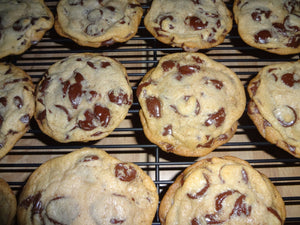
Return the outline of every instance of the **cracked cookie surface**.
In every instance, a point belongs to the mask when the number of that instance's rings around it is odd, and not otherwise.
[[[12,54],[17,55],[22,53],[32,46],[32,44],[35,44],[41,40],[47,30],[48,30],[52,27],[54,22],[54,18],[51,12],[45,4],[43,0],[25,0],[21,1],[13,0],[2,0],[0,3],[0,58],[7,56]]]
[[[159,215],[162,225],[208,225],[210,224],[235,225],[245,224],[243,225],[259,224],[280,225],[284,224],[286,214],[284,203],[278,191],[268,178],[251,167],[251,165],[245,161],[235,157],[229,156],[219,158],[215,157],[201,160],[190,166],[181,173],[167,191],[161,202],[159,210]]]
[[[251,80],[248,86],[248,92],[251,99],[250,100],[248,106],[248,115],[253,121],[261,135],[267,140],[272,143],[283,149],[294,156],[300,158],[300,76],[300,60],[293,62],[289,62],[271,65],[267,66],[260,70],[256,77]]]
[[[104,138],[112,132],[125,118],[132,104],[133,98],[132,91],[127,74],[126,69],[122,64],[111,58],[91,53],[80,53],[68,57],[53,64],[45,74],[37,86],[36,99],[36,108],[35,117],[41,130],[48,135],[59,142],[85,141],[98,140]]]
[[[34,95],[34,85],[30,76],[21,69],[11,64],[0,63],[0,158],[4,157],[14,146],[17,141],[28,131],[29,127],[30,120],[33,115],[35,110]]]
[[[229,141],[236,131],[237,125],[237,121],[244,111],[246,102],[244,88],[241,82],[235,73],[225,66],[213,60],[201,53],[177,53],[163,56],[156,67],[152,69],[144,76],[137,89],[137,94],[141,107],[139,115],[146,135],[150,141],[158,145],[162,150],[184,156],[202,156],[209,153],[219,146]]]
[[[18,221],[20,225],[42,225],[79,224],[96,225],[100,224],[105,225],[117,224],[130,225],[151,225],[158,205],[158,196],[155,184],[149,176],[139,167],[132,163],[121,161],[111,156],[101,149],[89,148],[84,148],[62,156],[52,159],[46,162],[33,172],[23,189],[19,199],[18,212]]]
[[[55,29],[60,35],[71,39],[80,45],[94,47],[106,46],[114,44],[116,42],[125,42],[132,38],[136,33],[143,14],[143,10],[138,1],[134,0],[89,0],[85,1],[81,0],[61,0],[57,7],[57,17],[55,23]]]

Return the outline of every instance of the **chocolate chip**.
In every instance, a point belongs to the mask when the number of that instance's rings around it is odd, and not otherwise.
[[[5,97],[1,97],[0,99],[0,103],[5,107],[7,106],[7,98]]]
[[[176,64],[175,63],[173,60],[167,60],[169,61],[165,61],[162,63],[162,67],[164,72],[168,72],[170,70],[174,67],[175,67]]]
[[[170,124],[166,126],[165,125],[164,130],[162,134],[163,136],[172,135],[173,133],[172,129],[172,125]]]
[[[24,114],[26,115],[23,115],[20,119],[21,122],[25,124],[29,124],[30,118],[29,114]]]
[[[106,127],[107,127],[110,121],[111,117],[110,110],[107,108],[98,104],[96,106],[95,104],[94,111],[95,118],[97,118],[100,122],[101,126]]]
[[[38,120],[42,123],[42,122],[46,117],[46,110],[43,110],[41,113],[40,111],[37,117]]]
[[[89,110],[86,110],[84,114],[85,118],[85,120],[79,120],[78,123],[79,128],[81,128],[81,129],[89,131],[94,129],[98,126],[94,125],[93,120],[95,118],[94,113]]]
[[[243,193],[236,201],[233,209],[231,213],[230,214],[230,218],[232,215],[241,216],[243,213],[246,216],[250,216],[252,208],[253,207],[249,206],[247,207],[246,203],[244,201],[246,197]]]
[[[136,174],[137,172],[134,167],[126,163],[120,163],[115,166],[115,177],[116,177],[122,181],[127,182],[129,182],[135,179],[136,178]]]
[[[216,87],[214,88],[221,90],[223,86],[223,82],[215,79],[211,79],[205,78],[206,81],[205,82],[206,85],[211,83],[212,84]]]
[[[69,5],[74,6],[81,5],[82,7],[83,3],[83,0],[68,0]]]
[[[70,85],[69,90],[69,99],[71,103],[73,108],[76,110],[81,101],[81,97],[83,93],[82,88],[81,82],[85,79],[84,78],[82,74],[78,72],[74,72],[75,76],[75,80],[76,82],[74,84]]]
[[[99,157],[96,155],[89,155],[87,156],[86,156],[82,159],[78,162],[87,162],[99,160]]]
[[[161,100],[160,102],[159,98],[152,96],[146,98],[146,104],[148,111],[150,115],[150,117],[160,118],[161,116],[161,107],[162,109]]]
[[[15,105],[18,109],[21,109],[23,106],[23,101],[20,96],[15,96],[13,99],[13,101]]]
[[[278,106],[273,112],[273,114],[275,117],[283,127],[290,127],[294,125],[296,123],[297,119],[297,115],[296,110],[292,107],[288,105],[283,105],[285,106]]]
[[[105,68],[111,65],[110,62],[101,62],[101,67],[104,68]]]
[[[180,74],[185,75],[190,75],[200,70],[200,66],[196,65],[182,65],[184,66],[179,66],[178,70]]]
[[[110,223],[113,224],[122,224],[127,220],[123,219],[119,219],[114,218],[110,219]]]
[[[223,107],[221,108],[215,113],[209,114],[208,117],[209,117],[205,122],[205,126],[210,126],[214,124],[217,128],[218,127],[222,125],[224,121],[226,116],[225,110]]]
[[[152,83],[151,80],[143,83],[140,83],[137,88],[136,93],[137,97],[139,97],[143,88],[146,87]]]
[[[125,90],[121,89],[116,93],[115,94],[115,90],[110,90],[108,93],[109,100],[113,103],[114,103],[120,106],[124,104],[125,105],[131,105],[132,103],[133,98],[132,96],[128,96],[128,94],[123,91]]]
[[[187,193],[187,196],[192,199],[197,199],[203,196],[207,191],[210,186],[210,181],[209,183],[208,175],[204,174],[203,175],[206,181],[206,184],[205,185],[199,192],[191,194],[189,193]]]
[[[253,20],[256,21],[260,21],[263,19],[261,18],[264,14],[265,18],[269,19],[268,18],[270,17],[271,13],[271,11],[269,10],[263,10],[258,8],[256,9],[255,9],[254,13],[253,11],[251,15]]]
[[[256,34],[254,36],[255,42],[262,44],[265,44],[269,42],[269,38],[273,37],[272,36],[271,32],[268,30],[263,30],[261,31],[260,31]]]
[[[282,75],[281,79],[284,84],[290,87],[293,87],[296,83],[300,83],[300,79],[298,80],[296,80],[294,76],[296,74],[292,73],[287,73],[283,75]]]
[[[208,21],[204,22],[199,18],[195,16],[190,16],[186,17],[184,22],[185,24],[190,26],[192,29],[196,30],[200,30],[205,29],[208,25]]]

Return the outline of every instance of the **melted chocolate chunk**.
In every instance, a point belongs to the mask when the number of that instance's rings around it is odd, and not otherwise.
[[[14,22],[13,26],[13,30],[17,31],[18,32],[22,32],[26,30],[31,25],[29,19],[30,18],[22,18]]]
[[[256,34],[254,35],[254,39],[256,43],[265,44],[269,42],[269,38],[273,37],[272,36],[271,32],[268,30],[263,30],[261,31],[260,31]]]
[[[300,45],[300,36],[299,34],[297,35],[293,36],[289,38],[288,43],[285,45],[288,47],[294,48],[298,48]]]
[[[69,99],[71,103],[73,108],[76,109],[77,109],[81,101],[81,97],[83,93],[82,89],[82,85],[81,83],[84,79],[83,75],[82,74],[78,72],[74,72],[75,74],[75,80],[76,82],[74,84],[70,85],[69,90]]]
[[[104,41],[100,44],[103,46],[108,46],[106,47],[113,45],[115,43],[114,39],[110,39],[105,41]]]
[[[0,113],[0,129],[3,123],[4,119]]]
[[[260,21],[262,20],[262,16],[266,16],[264,17],[268,19],[270,17],[271,13],[271,11],[269,10],[262,10],[258,8],[251,14],[253,20],[256,21]]]
[[[172,135],[173,133],[172,129],[172,125],[171,124],[167,125],[165,128],[164,126],[164,130],[162,134],[163,136]]]
[[[279,122],[283,127],[290,127],[294,125],[296,123],[297,119],[297,115],[296,110],[292,107],[287,105],[281,108],[277,108],[279,109],[277,111],[275,108],[274,115]],[[283,117],[282,119],[282,113],[283,115],[285,110],[286,114],[292,114],[293,119],[292,119],[289,121],[285,121]]]
[[[37,117],[37,118],[42,124],[42,119],[43,121],[46,117],[46,110],[43,110],[41,113],[40,111]]]
[[[246,196],[242,194],[236,201],[233,209],[231,213],[230,212],[230,217],[234,215],[239,216],[241,216],[243,214],[246,216],[250,216],[252,208],[253,207],[249,206],[247,207],[246,203],[244,203],[244,201],[246,197]]]
[[[19,96],[15,96],[13,99],[15,106],[19,109],[21,109],[23,106],[23,101],[21,97]]]
[[[85,0],[68,0],[69,5],[74,6],[80,5],[83,6],[83,1]]]
[[[40,92],[43,97],[45,93],[45,92],[49,86],[50,82],[50,80],[51,78],[47,76],[48,74],[46,73],[43,80],[41,82],[39,86],[39,92]]]
[[[99,160],[99,157],[96,155],[90,155],[86,156],[82,159],[78,162],[88,162],[92,161]]]
[[[146,87],[152,83],[151,80],[146,82],[145,82],[138,85],[136,92],[137,97],[139,97],[143,88]]]
[[[152,97],[147,97],[146,100],[146,104],[148,111],[150,115],[150,117],[160,118],[161,116],[161,109],[162,107],[161,102],[158,97],[150,96]]]
[[[113,224],[122,224],[127,220],[123,219],[119,219],[114,218],[110,219],[110,223]]]
[[[27,209],[32,205],[31,212],[31,220],[33,223],[33,218],[35,214],[41,214],[44,209],[44,208],[41,201],[41,192],[38,192],[38,193],[32,196],[30,196],[23,200],[19,205],[21,207]]]
[[[135,179],[136,178],[136,174],[137,172],[134,167],[126,163],[120,163],[115,166],[115,176],[122,181],[127,182],[129,182]]]
[[[201,225],[201,224],[197,218],[193,218],[191,222],[191,225]]]
[[[196,30],[200,30],[205,29],[208,25],[208,21],[204,22],[199,18],[195,16],[190,16],[186,17],[184,22],[185,24],[190,26],[192,29]]]
[[[204,178],[205,178],[206,182],[205,186],[198,192],[194,194],[187,193],[187,196],[192,199],[197,199],[203,196],[206,192],[210,186],[209,180],[207,175],[205,174],[203,174]]]
[[[94,114],[96,118],[100,121],[101,126],[106,127],[107,127],[110,121],[111,117],[110,110],[106,107],[99,105],[95,105],[94,110]]]
[[[163,15],[165,16],[160,16],[159,18],[154,21],[159,24],[159,27],[155,27],[154,30],[156,31],[157,35],[162,37],[166,37],[166,35],[160,34],[160,31],[164,31],[164,32],[166,31],[162,29],[162,25],[163,21],[168,19],[172,21],[173,21],[174,17],[170,15]],[[172,26],[169,28],[172,29]],[[159,19],[159,23],[158,21]]]
[[[179,66],[178,70],[180,74],[185,75],[191,75],[196,72],[200,70],[200,66],[196,65],[186,65],[182,66]]]
[[[205,83],[206,85],[210,83],[214,85],[216,89],[217,89],[221,90],[223,87],[223,82],[215,79],[206,79]]]
[[[281,222],[282,222],[281,218],[277,211],[274,209],[270,207],[267,207],[267,210],[271,213]]]
[[[250,86],[250,90],[254,97],[255,94],[256,95],[257,90],[260,84],[260,83],[259,79],[258,81],[252,83],[251,88]]]
[[[5,97],[1,97],[0,99],[0,103],[5,107],[7,106],[7,98]]]
[[[110,90],[108,93],[109,100],[113,103],[114,103],[120,106],[124,104],[125,105],[130,105],[132,104],[132,100],[133,96],[128,96],[128,94],[124,92],[125,91],[121,89],[120,91],[119,89],[119,93],[115,93],[115,90]]]
[[[101,62],[101,68],[105,68],[111,65],[110,62]]]
[[[86,110],[84,114],[85,118],[85,120],[80,120],[78,121],[78,125],[81,129],[89,131],[94,129],[98,126],[94,125],[93,120],[95,118],[94,114],[90,110]]]
[[[220,127],[223,123],[226,117],[225,109],[223,107],[219,109],[216,113],[210,114],[207,116],[209,117],[205,122],[205,126],[210,126],[214,124],[216,127]]]
[[[249,179],[248,178],[248,174],[245,170],[244,167],[241,171],[243,181],[247,184],[248,184]]]
[[[284,74],[281,78],[282,82],[286,85],[290,87],[293,87],[296,83],[300,83],[300,79],[298,80],[295,79],[294,76],[296,74],[292,73],[288,73]]]
[[[95,63],[93,63],[89,61],[88,60],[87,65],[93,69],[97,69],[94,64]]]
[[[174,67],[176,66],[174,65],[176,65],[174,61],[170,60],[166,61],[165,60],[162,64],[162,67],[164,72],[168,72],[170,70]]]

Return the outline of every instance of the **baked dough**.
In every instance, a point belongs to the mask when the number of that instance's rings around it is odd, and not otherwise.
[[[211,224],[234,225],[251,225],[255,224],[276,225],[283,225],[285,220],[286,212],[284,203],[278,191],[268,178],[264,175],[252,168],[250,164],[245,161],[235,157],[229,156],[219,158],[215,157],[201,160],[188,167],[178,176],[173,184],[169,187],[160,204],[159,213],[160,220],[162,225],[207,225]]]
[[[230,31],[232,27],[232,13],[227,8],[225,4],[222,0],[173,0],[154,0],[149,11],[147,13],[144,20],[145,25],[147,29],[155,38],[164,43],[176,47],[181,47],[186,51],[190,51],[194,52],[200,49],[207,49],[218,45],[223,42],[226,36]]]
[[[295,54],[300,53],[300,4],[298,0],[235,0],[233,8],[234,16],[236,22],[238,26],[238,31],[242,39],[250,46],[269,52],[281,55]]]
[[[0,63],[0,158],[4,157],[14,146],[17,141],[28,131],[30,121],[33,115],[35,110],[34,91],[34,86],[31,77],[27,74],[21,69],[11,64]]]
[[[219,146],[229,141],[236,131],[238,122],[237,121],[244,112],[246,103],[245,92],[243,85],[235,73],[224,65],[215,61],[201,53],[175,53],[169,55],[163,56],[156,67],[152,69],[144,76],[137,89],[137,95],[141,106],[140,117],[145,134],[150,141],[158,145],[162,150],[184,156],[203,156],[209,153]]]
[[[111,156],[102,150],[93,148],[84,148],[62,156],[52,159],[41,165],[29,178],[20,195],[18,209],[17,213],[19,225],[51,225],[64,224],[109,225],[113,224],[132,225],[151,225],[158,205],[158,196],[155,184],[152,180],[143,170],[133,163],[123,162]]]
[[[288,62],[277,64],[267,66],[260,70],[256,77],[251,80],[248,86],[249,97],[251,98],[248,105],[248,114],[253,121],[261,135],[267,140],[272,143],[283,149],[294,156],[300,158],[300,97],[300,61]]]
[[[82,53],[75,54],[57,62],[50,67],[37,86],[36,99],[36,106],[35,117],[41,130],[47,135],[60,142],[89,141],[102,139],[111,133],[125,118],[132,104],[133,98],[132,90],[128,80],[126,69],[122,64],[111,58],[94,53]]]
[[[143,14],[143,10],[137,0],[90,0],[86,1],[80,0],[60,0],[57,7],[57,16],[55,22],[55,28],[58,34],[71,39],[80,45],[93,47],[108,46],[113,44],[116,42],[125,42],[132,38],[136,34]]]
[[[16,0],[2,0],[0,3],[0,58],[13,54],[16,55],[20,54],[24,52],[34,44],[35,44],[41,40],[47,30],[48,30],[52,27],[54,22],[54,18],[51,12],[44,3],[44,0],[24,0],[20,1]]]

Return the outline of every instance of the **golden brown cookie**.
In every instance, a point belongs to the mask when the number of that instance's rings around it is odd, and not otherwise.
[[[97,47],[111,45],[117,42],[125,42],[132,38],[136,33],[143,14],[143,10],[137,0],[92,0],[88,1],[78,0],[60,0],[57,7],[57,16],[55,22],[55,28],[58,34],[71,39],[80,45],[93,47]]]
[[[54,22],[54,18],[51,12],[44,3],[44,0],[24,0],[20,1],[16,0],[10,0],[8,1],[0,1],[0,58],[13,54],[17,55],[22,53],[28,49],[31,45],[36,43],[41,40],[47,30],[48,30],[52,27]]]
[[[251,225],[255,224],[276,225],[284,224],[286,213],[284,203],[279,193],[275,187],[267,177],[254,169],[250,164],[245,161],[235,157],[227,156],[221,158],[216,157],[202,160],[195,163],[181,173],[167,191],[160,204],[159,213],[160,220],[162,225],[207,225],[211,224],[238,225]]]
[[[31,77],[19,68],[11,64],[0,63],[0,158],[4,157],[14,146],[17,141],[28,131],[29,127],[29,123],[34,113],[35,108],[34,93],[34,86],[32,82]]]
[[[31,175],[24,188],[20,196],[17,214],[19,225],[25,225],[64,224],[109,225],[113,224],[132,225],[151,225],[158,205],[158,196],[155,184],[149,176],[140,168],[136,165],[132,163],[123,162],[111,156],[101,149],[84,148],[63,156],[49,160],[42,165]]]
[[[75,54],[57,62],[51,66],[37,86],[35,119],[43,132],[59,142],[85,141],[98,140],[104,138],[112,132],[123,120],[126,116],[133,100],[132,90],[128,80],[126,69],[122,64],[111,58],[91,53]]]
[[[298,0],[235,0],[234,3],[233,9],[235,20],[238,26],[238,31],[241,37],[248,45],[273,53],[283,55],[300,53],[300,4]]]
[[[251,80],[248,86],[249,95],[251,99],[248,105],[248,114],[253,121],[260,133],[265,139],[283,149],[294,156],[300,158],[300,78],[300,62],[299,60],[295,62],[289,62],[271,65],[265,67],[259,71],[258,75]]]
[[[141,81],[137,89],[137,94],[141,107],[140,113],[139,113],[145,134],[150,141],[158,145],[162,150],[184,156],[203,156],[209,153],[219,146],[229,141],[234,134],[237,128],[237,121],[244,111],[246,102],[244,87],[235,73],[225,66],[200,53],[174,53],[161,58],[157,66],[148,72]]]
[[[15,218],[17,206],[17,201],[15,195],[12,191],[8,183],[4,180],[0,178],[0,224],[3,225],[13,225],[15,221]]]
[[[204,49],[216,46],[223,42],[226,36],[230,31],[232,27],[232,15],[222,0],[213,1],[209,0],[154,0],[149,11],[146,14],[144,22],[147,29],[155,38],[164,43],[176,47],[181,47],[186,51],[196,51],[200,49]]]

